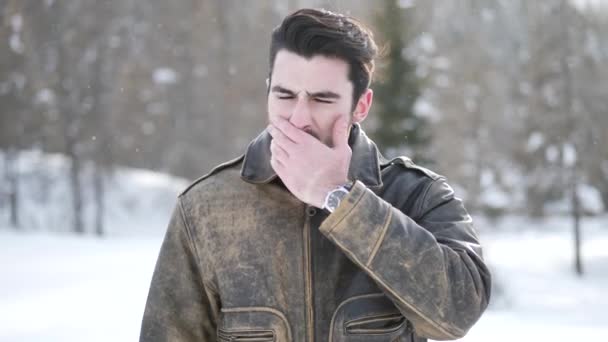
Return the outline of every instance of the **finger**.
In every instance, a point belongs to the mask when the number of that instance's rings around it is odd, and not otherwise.
[[[275,117],[271,119],[271,124],[288,138],[296,144],[306,142],[311,136],[307,133],[291,124],[288,120],[279,117]]]
[[[340,117],[334,122],[332,139],[334,148],[342,148],[348,145],[348,132],[349,124],[348,120],[342,117]]]
[[[296,143],[289,138],[281,131],[273,125],[271,124],[268,128],[267,130],[272,137],[272,141],[274,141],[285,150],[288,151],[295,149]]]
[[[271,156],[270,161],[271,166],[277,174],[281,174],[285,168],[284,164],[279,161],[275,156]]]
[[[270,144],[270,148],[272,155],[281,161],[285,161],[289,158],[289,154],[273,139]]]

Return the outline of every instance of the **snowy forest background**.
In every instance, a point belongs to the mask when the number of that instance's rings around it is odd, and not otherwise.
[[[446,176],[475,217],[497,280],[491,311],[464,341],[531,340],[523,338],[553,327],[553,340],[606,340],[608,321],[599,318],[608,301],[600,294],[608,288],[608,131],[608,3],[600,0],[501,0],[265,1],[194,0],[154,2],[130,0],[0,0],[0,299],[0,323],[0,340],[131,340],[135,339],[151,272],[177,191],[218,163],[236,157],[266,124],[266,86],[270,30],[294,9],[305,6],[322,7],[352,14],[372,26],[380,42],[392,46],[380,63],[373,109],[363,125],[387,155],[404,154]],[[83,320],[78,312],[91,311],[91,292],[102,289],[92,302],[98,321],[115,323],[115,332],[97,331],[89,321],[74,331],[69,322]],[[52,307],[67,306],[62,315],[53,315]],[[101,274],[89,269],[91,264],[100,266]]]

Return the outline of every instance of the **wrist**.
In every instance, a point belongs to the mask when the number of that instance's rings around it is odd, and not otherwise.
[[[320,189],[316,196],[316,200],[315,203],[310,203],[313,205],[318,208],[323,209],[326,199],[327,195],[337,187],[334,186],[328,186]]]
[[[343,198],[347,195],[354,185],[354,181],[346,181],[327,190],[324,197],[322,206],[319,207],[331,213],[339,206]]]

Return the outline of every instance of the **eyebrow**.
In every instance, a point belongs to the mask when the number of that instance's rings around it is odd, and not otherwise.
[[[326,91],[322,91],[310,93],[311,92],[306,91],[306,94],[310,97],[317,98],[334,99],[338,99],[342,97],[340,95],[336,93],[331,91],[325,90]],[[271,92],[276,92],[288,95],[296,96],[294,95],[298,94],[293,91],[283,87],[279,85],[276,85],[271,88]]]
[[[278,85],[274,86],[271,89],[272,92],[276,92],[285,94],[290,95],[295,95],[297,94],[290,90]]]
[[[340,95],[334,92],[330,91],[322,91],[313,93],[305,92],[307,93],[309,97],[319,98],[334,99],[339,99],[340,97]]]

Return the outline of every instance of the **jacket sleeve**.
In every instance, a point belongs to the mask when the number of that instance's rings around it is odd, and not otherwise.
[[[413,325],[417,335],[437,340],[460,339],[478,319],[488,305],[491,285],[491,276],[482,258],[480,245],[470,217],[459,199],[455,198],[453,191],[442,177],[431,182],[421,200],[416,221],[388,203],[367,188],[361,182],[357,182],[336,210],[326,218],[320,227],[321,232],[344,252],[348,257],[371,277]]]
[[[216,292],[204,282],[197,251],[193,242],[190,228],[184,215],[180,199],[173,213],[164,239],[152,278],[142,323],[140,335],[140,341],[215,341],[216,322],[219,309],[219,297]]]

